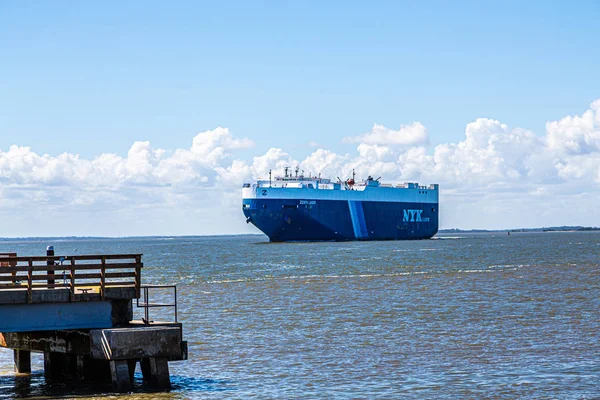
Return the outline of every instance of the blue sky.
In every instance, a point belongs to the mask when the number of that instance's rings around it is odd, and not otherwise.
[[[163,149],[188,146],[191,134],[222,125],[255,140],[258,151],[274,147],[301,147],[312,139],[333,148],[341,137],[366,132],[374,122],[394,127],[417,120],[428,127],[433,142],[458,141],[466,123],[477,117],[496,118],[510,125],[542,131],[545,122],[579,111],[600,94],[598,38],[600,34],[600,4],[596,2],[469,2],[250,2],[212,3],[194,2],[13,2],[0,4],[0,31],[2,54],[0,149],[16,143],[26,144],[40,152],[54,154],[69,151],[92,157],[99,151],[125,153],[133,140],[149,140]]]
[[[584,113],[600,95],[600,50],[600,5],[597,1],[407,2],[157,2],[4,1],[0,3],[0,151],[8,152],[11,145],[28,146],[35,155],[55,157],[65,152],[91,161],[105,153],[126,157],[134,141],[146,141],[169,154],[189,147],[197,133],[226,126],[236,138],[249,138],[254,146],[238,146],[230,158],[249,162],[273,148],[281,148],[295,160],[302,160],[319,147],[342,155],[356,153],[357,145],[343,140],[370,132],[375,122],[394,130],[418,120],[428,131],[427,151],[431,154],[436,145],[458,143],[465,139],[465,126],[479,118],[495,119],[510,127],[528,129],[542,138],[546,132],[546,122]],[[151,229],[142,233],[159,234]]]

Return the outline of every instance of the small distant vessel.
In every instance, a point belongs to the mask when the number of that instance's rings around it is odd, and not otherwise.
[[[294,175],[285,167],[285,175],[273,178],[270,170],[268,180],[258,180],[254,183],[244,183],[242,190],[242,207],[247,223],[251,223],[268,236],[271,242],[304,241],[394,240],[427,239],[435,235],[438,230],[439,185],[421,186],[417,183],[405,183],[397,185],[381,184],[379,178],[375,179],[370,176],[361,182],[355,182],[355,174],[344,182],[339,177],[337,183],[325,178],[300,175],[297,167]]]

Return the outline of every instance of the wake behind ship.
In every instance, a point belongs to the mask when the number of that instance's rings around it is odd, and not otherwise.
[[[438,232],[438,219],[439,190],[438,185],[420,186],[416,183],[406,183],[394,186],[387,184],[383,184],[369,176],[366,180],[355,184],[354,178],[344,181],[332,182],[327,178],[298,176],[298,168],[294,177],[286,167],[285,176],[273,179],[259,180],[255,184],[244,183],[242,190],[243,210],[247,223],[251,223],[268,236],[271,242],[304,241],[394,240],[429,239]]]

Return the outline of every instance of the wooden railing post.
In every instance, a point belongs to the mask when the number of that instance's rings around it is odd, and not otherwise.
[[[48,285],[48,289],[52,289],[56,286],[54,286],[55,281],[53,277],[51,278],[49,277],[47,281]],[[54,250],[53,246],[47,246],[47,248],[46,255],[50,257],[50,256],[54,256]],[[54,259],[52,258],[47,260],[47,265],[50,266],[54,267]],[[47,274],[53,276],[55,272],[54,269],[50,270],[51,269],[48,269]]]
[[[100,291],[101,299],[104,300],[105,298],[105,291],[106,275],[105,277],[106,271],[105,269],[106,265],[106,257],[103,256],[101,260],[102,267],[101,270],[101,276]]]
[[[32,290],[33,266],[33,260],[30,258],[28,261],[28,267],[29,265],[28,272],[28,278],[27,289],[28,303],[32,303]]]
[[[136,298],[140,299],[141,281],[141,267],[142,265],[141,260],[141,256],[136,256],[135,278]]]
[[[75,261],[74,257],[70,257],[71,268],[70,269],[70,293],[71,301],[75,301]]]

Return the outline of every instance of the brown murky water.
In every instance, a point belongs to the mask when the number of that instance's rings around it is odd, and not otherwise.
[[[423,241],[280,244],[267,244],[265,236],[56,241],[0,241],[0,251],[16,251],[21,255],[42,255],[46,245],[53,244],[58,254],[85,253],[144,253],[146,283],[177,283],[179,296],[179,318],[184,324],[184,336],[189,342],[189,360],[170,364],[174,390],[163,394],[141,392],[141,374],[136,373],[137,392],[119,397],[128,399],[251,398],[562,398],[590,399],[600,397],[600,233],[565,233],[462,234]],[[34,356],[32,377],[16,377],[12,371],[12,353],[4,349],[0,353],[0,397],[75,398],[111,397],[85,384],[51,385],[44,383],[41,357]]]

